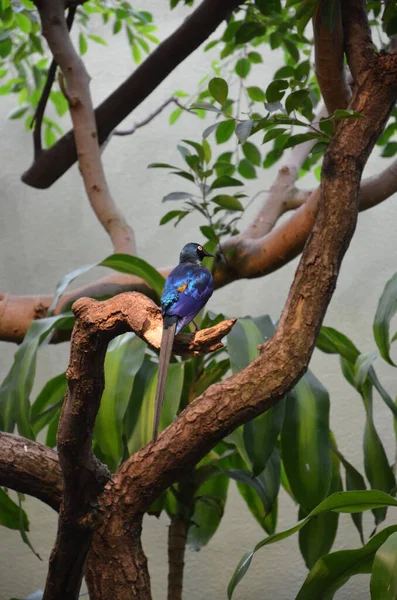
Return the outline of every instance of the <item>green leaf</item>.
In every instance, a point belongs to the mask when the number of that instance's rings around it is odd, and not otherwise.
[[[252,318],[239,318],[227,337],[227,344],[232,372],[236,373],[248,366],[259,354],[258,346],[263,343],[264,339],[260,330]]]
[[[263,144],[274,139],[283,134],[287,131],[285,128],[275,128],[266,132],[266,133],[263,139]]]
[[[266,464],[272,453],[283,425],[285,410],[285,398],[270,409],[246,424],[243,429],[244,443],[249,457],[252,464],[252,471],[254,476],[259,475],[265,468]]]
[[[164,215],[161,219],[159,225],[163,225],[172,220],[173,219],[178,218],[178,221],[182,220],[180,219],[182,218],[188,214],[189,214],[189,211],[172,210],[174,211],[170,211]]]
[[[252,40],[253,38],[264,35],[266,31],[266,29],[264,25],[256,21],[248,21],[250,22],[245,22],[240,26],[235,35],[236,43],[240,44],[244,44]]]
[[[115,254],[108,257],[97,265],[110,268],[120,272],[135,275],[142,278],[156,293],[160,298],[164,285],[164,278],[155,268],[141,258],[125,254]]]
[[[88,34],[88,36],[87,37],[92,40],[96,43],[106,46],[107,46],[107,42],[104,39],[97,35],[93,34]]]
[[[156,386],[157,382],[158,365],[145,356],[143,363],[135,377],[129,403],[125,413],[123,428],[129,451],[132,454],[151,440],[154,419]],[[162,410],[159,430],[161,431],[171,423],[175,417],[181,398],[183,383],[184,363],[170,363],[168,370],[167,381]]]
[[[269,85],[266,90],[266,99],[268,103],[274,103],[279,101],[284,97],[285,91],[289,86],[288,80],[278,79],[272,81]]]
[[[69,322],[72,314],[63,314],[52,317],[33,321],[26,334],[24,340],[15,353],[13,365],[0,387],[0,416],[9,426],[3,429],[13,431],[13,423],[17,424],[19,434],[30,439],[36,439],[30,421],[30,395],[33,385],[35,374],[38,347],[47,339],[54,329],[60,328]],[[3,414],[7,415],[5,420]]]
[[[385,529],[373,537],[366,545],[361,548],[352,550],[343,550],[326,555],[319,560],[308,575],[295,600],[331,600],[339,589],[346,584],[350,577],[358,574],[371,572],[375,554],[378,549],[390,535],[395,534],[397,526],[392,526]],[[382,597],[383,600],[387,597]]]
[[[246,88],[247,93],[250,99],[257,102],[265,102],[266,98],[265,92],[260,88],[256,86],[252,86]]]
[[[78,277],[83,274],[84,274],[96,266],[95,264],[88,264],[82,266],[67,274],[58,282],[55,293],[53,301],[51,305],[48,310],[49,314],[52,314],[56,307],[61,296],[70,284]]]
[[[236,587],[248,570],[253,556],[258,550],[266,545],[278,542],[289,537],[304,527],[312,517],[318,516],[329,511],[346,512],[360,512],[386,506],[397,506],[397,501],[386,493],[374,490],[368,490],[364,491],[357,491],[338,492],[333,494],[327,498],[311,511],[307,517],[288,529],[269,536],[257,544],[254,549],[247,552],[240,561],[228,585],[228,599],[230,599]],[[376,535],[369,543],[376,539]],[[313,596],[310,596],[310,600],[313,600]],[[299,600],[303,600],[302,596]]]
[[[88,47],[87,42],[85,37],[81,32],[79,35],[79,49],[80,55],[84,55],[86,52]]]
[[[33,404],[31,408],[31,424],[35,435],[37,435],[52,419],[55,414],[62,404],[64,399],[67,388],[66,374],[62,373],[46,382],[46,383]]]
[[[218,113],[222,112],[218,108],[211,104],[207,102],[199,102],[192,104],[190,108],[193,109],[199,109]]]
[[[339,518],[339,514],[331,511],[316,518],[309,521],[306,526],[299,531],[299,547],[308,569],[312,568],[319,558],[329,553],[335,540],[338,527]],[[331,494],[342,490],[342,483],[340,473],[340,461],[336,454],[332,454],[332,475],[330,487],[328,493]],[[299,515],[299,519],[303,518],[307,515],[300,508]]]
[[[395,530],[379,548],[376,553],[373,563],[370,585],[371,595],[371,600],[396,600],[397,596],[397,537],[396,526],[394,529]]]
[[[242,58],[237,61],[235,68],[235,70],[238,76],[242,78],[246,78],[248,75],[251,69],[251,64],[249,60],[245,58]]]
[[[18,493],[18,502],[20,511],[19,512],[19,531],[22,539],[39,560],[42,560],[39,554],[35,550],[32,545],[28,537],[26,531],[29,529],[26,526],[25,515],[22,509],[22,504],[23,494]]]
[[[365,116],[358,112],[351,109],[339,109],[335,110],[333,115],[335,119],[356,118],[365,118],[363,117]]]
[[[102,456],[111,471],[115,471],[123,456],[122,436],[123,430],[123,420],[131,394],[134,379],[143,362],[146,348],[146,344],[130,332],[117,337],[111,341],[106,354],[104,366],[105,374],[105,388],[102,395],[100,407],[95,424],[93,441],[100,448]]]
[[[345,480],[346,490],[366,490],[366,484],[364,479],[362,475],[356,470],[354,466],[350,464],[333,444],[332,450],[337,456],[341,462],[345,470]],[[362,544],[364,545],[364,538],[362,520],[362,513],[352,513],[352,519],[359,533]]]
[[[174,124],[181,115],[183,113],[183,109],[180,107],[176,107],[171,113],[169,117],[169,123],[170,125]]]
[[[309,371],[298,383],[291,394],[287,396],[285,417],[281,437],[281,444],[284,467],[294,496],[299,504],[307,513],[327,495],[331,484],[332,467],[329,443],[329,396],[327,391],[322,385]]]
[[[293,92],[286,98],[285,107],[288,114],[297,109],[301,107],[309,98],[309,94],[308,90],[297,90]]]
[[[216,134],[216,140],[218,144],[228,141],[234,132],[236,124],[234,120],[229,120],[222,122],[217,125]]]
[[[253,179],[257,177],[257,176],[255,168],[250,161],[245,158],[239,162],[238,169],[239,174],[247,179]]]
[[[254,144],[250,142],[246,142],[242,147],[243,152],[245,157],[252,163],[257,166],[260,166],[261,160],[261,154],[259,150]]]
[[[242,182],[238,180],[227,175],[222,175],[214,180],[211,186],[211,190],[218,189],[224,187],[229,187],[242,186],[243,184]]]
[[[195,497],[194,511],[191,520],[191,524],[188,531],[187,543],[191,550],[197,551],[204,547],[211,539],[215,533],[223,516],[226,501],[229,482],[229,478],[219,470],[215,475],[204,482],[197,491]]]
[[[162,202],[173,201],[183,200],[192,198],[192,194],[188,192],[173,192],[168,194],[162,198]]]
[[[0,487],[0,524],[10,529],[19,530],[20,526],[20,514],[22,517],[23,523],[25,530],[29,530],[29,524],[27,516],[25,512],[13,501],[2,487]]]
[[[244,207],[238,199],[233,196],[227,195],[221,194],[223,195],[218,195],[210,199],[212,203],[213,202],[219,206],[228,210],[235,211],[243,211]]]
[[[252,130],[253,124],[252,120],[249,120],[245,121],[239,122],[235,129],[235,132],[237,137],[242,144],[246,142],[247,139],[250,135]]]
[[[227,82],[223,79],[219,77],[214,77],[216,78],[211,79],[208,85],[208,89],[214,99],[219,102],[223,106],[227,100],[228,94],[228,86]]]
[[[249,52],[247,56],[251,63],[255,64],[262,63],[263,61],[262,57],[258,52],[254,51],[250,52]]]
[[[391,320],[397,311],[397,272],[387,283],[381,296],[379,301],[374,320],[373,327],[374,337],[382,357],[391,365],[396,366],[391,358],[390,353],[391,342],[390,341],[390,324]]]
[[[282,148],[286,149],[295,146],[310,140],[317,139],[321,138],[321,134],[319,134],[312,132],[308,132],[310,133],[303,133],[292,135],[289,138]]]
[[[32,22],[24,13],[18,12],[20,13],[15,13],[15,19],[18,26],[25,34],[29,34],[31,32],[32,28]]]
[[[345,358],[350,362],[354,364],[360,353],[352,341],[342,333],[331,327],[322,326],[315,345],[323,352],[333,354],[339,354]]]

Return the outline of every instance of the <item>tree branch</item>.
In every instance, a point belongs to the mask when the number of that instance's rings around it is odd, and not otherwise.
[[[183,110],[187,112],[192,112],[182,104],[179,101],[176,97],[172,96],[165,101],[155,110],[146,117],[146,118],[139,122],[134,123],[129,129],[123,130],[115,130],[112,135],[121,136],[126,136],[134,134],[137,129],[142,127],[146,125],[150,122],[164,110],[168,105],[172,103]]]
[[[364,0],[342,0],[342,16],[344,36],[344,43],[347,60],[352,76],[357,85],[361,83],[365,73],[374,56],[374,48]]]
[[[262,206],[250,225],[241,233],[239,237],[243,238],[261,238],[271,231],[280,217],[287,211],[296,209],[307,201],[311,193],[310,191],[303,191],[298,189],[295,184],[302,166],[305,160],[316,142],[315,140],[310,140],[296,146],[288,152],[283,164],[279,170],[276,178],[272,185]],[[327,110],[322,104],[312,124],[317,125],[321,118],[327,115]]]
[[[322,0],[315,11],[313,18],[313,25],[315,56],[315,72],[322,96],[329,114],[333,114],[336,109],[342,109],[347,107],[349,103],[351,95],[350,89],[347,84],[346,74],[344,66],[344,58],[343,35],[341,7],[339,2],[336,3],[336,15],[334,25],[332,29],[324,23],[324,18],[322,14],[324,4],[324,0]]]
[[[161,43],[127,80],[118,87],[95,111],[95,115],[98,134],[98,141],[100,145],[108,138],[110,134],[177,66],[199,46],[201,45],[226,17],[241,4],[243,0],[203,0],[198,7],[171,36]],[[41,155],[23,175],[22,179],[26,184],[39,188],[48,188],[73,165],[77,157],[73,133],[69,131],[49,149],[45,151]]]
[[[92,435],[104,385],[104,372],[103,367],[107,346],[111,339],[131,329],[155,348],[160,348],[162,319],[160,310],[149,298],[137,293],[121,294],[102,303],[84,297],[73,305],[76,321],[72,336],[70,362],[67,370],[68,388],[60,419],[57,438],[57,444],[64,485],[56,542],[51,555],[44,600],[73,600],[78,597],[84,566],[94,531],[100,526],[102,517],[97,509],[99,496],[110,476],[107,468],[96,459],[92,452]],[[221,339],[231,330],[235,320],[228,320],[208,329],[191,334],[180,334],[175,338],[174,353],[191,355],[210,352],[222,347]]]
[[[96,126],[93,107],[89,89],[89,77],[83,62],[74,49],[64,17],[64,8],[62,0],[53,1],[41,0],[37,2],[41,20],[43,33],[48,43],[55,60],[59,66],[65,79],[67,90],[63,90],[67,98],[74,129],[74,136],[78,154],[79,165],[83,178],[86,191],[92,207],[97,217],[112,240],[113,248],[116,253],[134,254],[136,249],[133,232],[114,202],[107,184],[98,143]]]
[[[34,128],[33,132],[34,152],[35,161],[42,152],[42,136],[41,138],[42,121],[44,116],[45,110],[50,94],[55,77],[57,66],[57,62],[53,59],[49,68],[45,84],[30,126]],[[77,6],[71,6],[68,11],[67,21],[67,26],[69,31],[71,30]]]
[[[146,509],[156,497],[184,472],[195,464],[219,441],[238,426],[248,421],[277,403],[291,388],[306,370],[314,347],[318,331],[335,287],[342,259],[347,249],[356,225],[360,179],[363,168],[378,136],[386,123],[397,97],[397,57],[382,55],[373,60],[367,78],[352,100],[352,107],[365,115],[363,119],[345,120],[338,129],[324,160],[319,210],[315,224],[304,251],[275,335],[261,349],[260,356],[244,370],[224,381],[210,387],[181,413],[176,421],[160,434],[156,442],[148,445],[129,458],[120,468],[114,477],[115,487],[123,492],[123,509],[119,499],[118,510],[124,511],[125,517],[132,519]]]
[[[19,492],[33,496],[46,503],[55,510],[59,510],[62,493],[62,485],[61,472],[57,452],[41,444],[16,435],[0,432],[0,485],[7,487]]]

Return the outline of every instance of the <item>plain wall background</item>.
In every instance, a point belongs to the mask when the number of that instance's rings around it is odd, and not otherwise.
[[[13,97],[2,97],[0,104],[0,198],[1,205],[0,234],[0,291],[16,294],[50,294],[62,276],[80,265],[100,260],[112,252],[109,240],[90,209],[76,165],[49,190],[35,190],[22,184],[20,176],[32,160],[32,142],[21,123],[7,120],[7,114],[16,105]],[[146,171],[149,162],[161,161],[182,164],[176,146],[182,138],[199,139],[204,128],[212,122],[211,114],[203,122],[185,113],[172,128],[167,124],[169,110],[130,137],[113,139],[104,153],[104,162],[109,184],[116,201],[135,230],[140,255],[157,267],[176,263],[180,248],[188,241],[202,241],[194,218],[188,218],[175,230],[172,225],[157,226],[166,209],[160,202],[165,193],[186,188],[182,180],[170,177],[163,171]],[[386,282],[396,270],[396,199],[392,198],[376,208],[360,215],[356,233],[342,267],[337,288],[324,322],[341,330],[353,339],[362,352],[373,350],[372,322],[378,299]],[[188,552],[186,557],[185,598],[191,600],[224,600],[229,579],[242,554],[265,536],[246,508],[232,482],[225,514],[220,527],[208,547],[197,553]],[[26,505],[31,524],[30,540],[43,559],[40,563],[20,539],[19,533],[0,528],[0,600],[24,596],[44,586],[48,559],[56,532],[56,513],[32,498]],[[307,573],[298,550],[298,536],[293,537],[257,553],[248,574],[237,589],[235,600],[293,600]],[[310,367],[331,393],[331,425],[341,450],[352,463],[362,471],[362,439],[364,412],[360,399],[342,378],[337,358],[316,352]],[[297,260],[264,279],[237,282],[217,292],[210,301],[209,308],[236,316],[268,314],[277,319],[284,303],[297,264]],[[85,59],[92,78],[91,88],[95,106],[135,69],[123,33],[113,38],[99,27],[92,29],[112,42],[107,49],[92,43]],[[199,49],[172,73],[163,83],[126,121],[127,125],[146,116],[178,88],[194,93],[198,82],[210,69],[210,62],[217,54],[205,54]],[[145,518],[144,545],[149,559],[153,596],[156,600],[165,598],[167,570],[166,557],[167,518]],[[48,347],[40,351],[33,398],[47,380],[67,367],[68,345]],[[183,7],[170,13],[167,3],[157,0],[148,9],[153,11],[162,40],[181,23],[187,12]],[[390,411],[375,397],[376,425],[392,461],[395,445]],[[349,516],[342,514],[335,549],[359,547],[359,539]],[[338,595],[337,599],[363,600],[369,598],[368,576],[355,577]],[[280,59],[278,53],[270,52],[264,57],[264,64],[254,70],[253,80],[263,88],[269,83]],[[279,530],[295,523],[297,511],[285,494],[280,493]],[[252,193],[269,188],[277,170],[277,165],[268,171],[258,170],[259,178],[246,186]],[[393,397],[397,391],[394,370],[378,362],[379,376]],[[4,377],[11,365],[15,346],[0,343],[0,376]],[[387,165],[385,160],[372,157],[365,174],[376,173]],[[309,187],[316,185],[314,178],[307,177],[301,184]],[[259,199],[245,217],[251,219],[259,206]],[[373,527],[368,515],[365,520],[367,536]],[[388,519],[392,523],[397,518],[394,511]],[[98,270],[91,278],[102,275]]]

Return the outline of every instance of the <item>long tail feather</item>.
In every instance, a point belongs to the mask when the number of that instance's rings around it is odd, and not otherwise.
[[[152,441],[154,442],[157,438],[159,424],[165,389],[166,382],[169,363],[170,361],[177,323],[176,321],[167,327],[164,324],[160,349],[158,379],[157,384],[155,404],[155,416],[154,420]]]

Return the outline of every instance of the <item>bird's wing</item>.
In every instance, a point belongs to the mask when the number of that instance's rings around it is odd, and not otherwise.
[[[165,307],[164,312],[166,316],[177,316],[179,319],[176,332],[193,320],[207,302],[213,292],[213,282],[212,277],[209,271],[203,267],[197,267],[186,277],[184,283],[179,280],[177,289],[178,293],[177,297],[174,296],[173,301]]]

